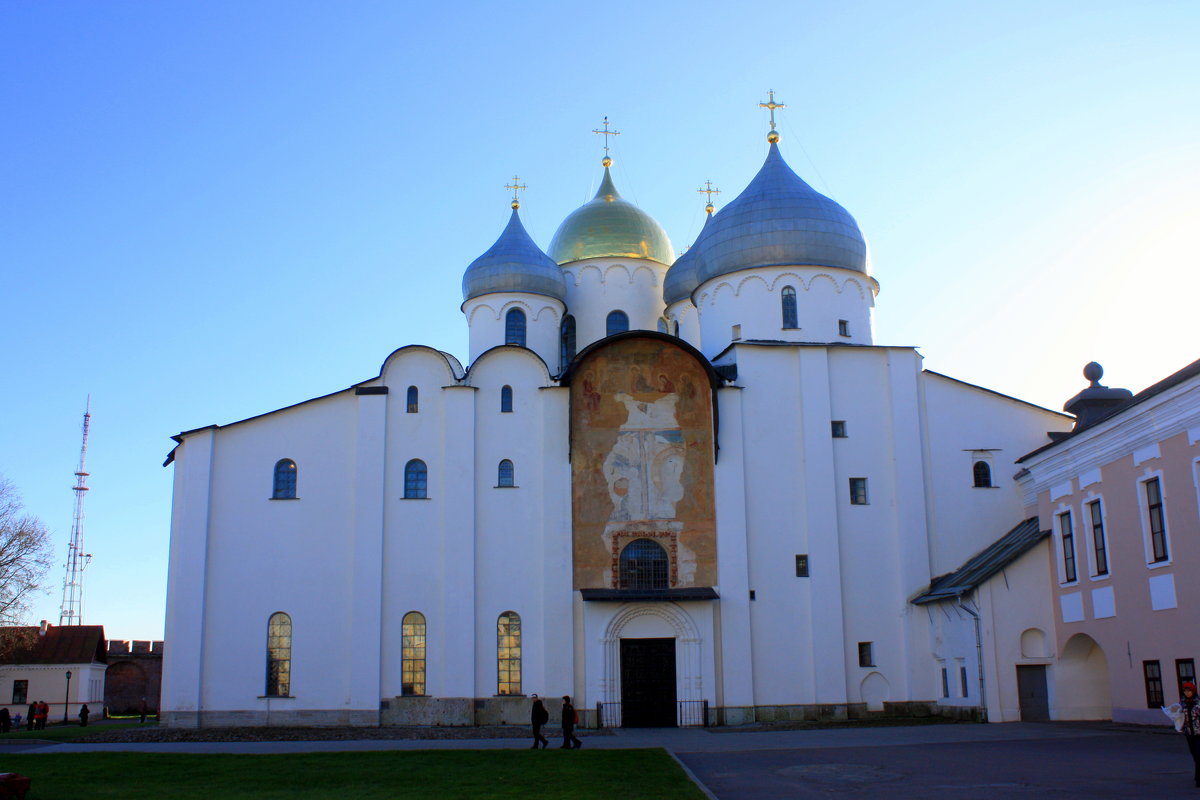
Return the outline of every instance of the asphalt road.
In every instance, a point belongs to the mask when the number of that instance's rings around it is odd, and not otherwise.
[[[1182,736],[1136,733],[1080,731],[1078,737],[1061,730],[1055,738],[1040,738],[902,745],[896,744],[707,752],[674,752],[718,800],[751,800],[803,798],[886,798],[892,800],[955,798],[1029,798],[1041,795],[1056,798],[1154,798],[1200,796],[1192,781],[1192,763]]]

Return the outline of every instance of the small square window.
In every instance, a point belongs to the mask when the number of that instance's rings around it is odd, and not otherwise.
[[[731,326],[731,336],[732,340],[736,341],[740,340],[742,335],[741,330],[741,324],[736,324]]]
[[[796,577],[809,577],[809,556],[806,554],[798,554],[795,556],[796,572]]]
[[[846,422],[843,420],[833,420],[831,423],[831,433],[833,438],[847,438],[846,426]]]
[[[850,335],[849,324],[848,320],[838,320],[838,327],[839,335],[845,337],[849,337]]]
[[[873,654],[873,642],[858,642],[858,658],[860,667],[874,667],[875,665]]]
[[[860,505],[868,504],[867,482],[867,478],[849,478],[849,484],[850,500],[851,504]]]
[[[749,598],[752,602],[756,600],[756,591],[754,590],[749,590]]]

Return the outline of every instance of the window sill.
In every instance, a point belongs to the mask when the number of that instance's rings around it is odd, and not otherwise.
[[[258,699],[272,700],[283,699],[289,699],[287,700],[295,699],[295,696],[289,695],[263,695],[258,697]]]
[[[1161,561],[1151,562],[1147,562],[1147,569],[1158,569],[1173,566],[1173,561],[1170,559]]]
[[[432,498],[426,497],[402,497],[398,499],[405,500],[429,500]]]
[[[269,500],[276,501],[291,501],[298,500],[301,498],[295,497],[270,497]]]
[[[409,694],[405,695],[398,696],[395,698],[402,701],[406,699],[431,697],[427,694]]]
[[[974,486],[971,488],[980,489],[998,489],[1002,487],[991,485],[989,486]]]
[[[492,488],[501,489],[516,489],[521,487],[514,485],[497,485]]]
[[[1110,580],[1111,576],[1111,573],[1105,573],[1103,574],[1090,575],[1089,578],[1093,582]]]
[[[1078,578],[1073,580],[1064,582],[1059,581],[1058,585],[1060,589],[1065,589],[1078,588],[1079,584]]]

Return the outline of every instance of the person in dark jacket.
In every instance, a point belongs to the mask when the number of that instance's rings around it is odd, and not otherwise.
[[[531,749],[538,749],[539,743],[543,749],[548,747],[548,740],[542,735],[541,730],[543,726],[549,719],[549,715],[542,701],[537,694],[532,695],[533,703],[531,711],[531,722],[534,739],[534,743]]]
[[[40,703],[35,701],[28,706],[26,721],[27,730],[31,731],[34,730],[36,714],[40,707]]]
[[[563,696],[562,717],[562,727],[564,742],[560,749],[577,749],[582,747],[582,743],[574,734],[574,728],[577,721],[577,714],[571,702],[570,696]]]
[[[1200,703],[1197,698],[1196,685],[1190,681],[1182,684],[1180,701],[1167,709],[1168,714],[1175,721],[1176,729],[1185,736],[1189,750],[1194,762],[1194,779],[1196,787],[1200,789]]]
[[[7,733],[10,731],[12,722],[10,713],[6,706],[5,708],[0,708],[0,733]]]
[[[81,727],[86,727],[88,723],[88,718],[90,714],[90,711],[87,704],[83,704],[78,713]]]

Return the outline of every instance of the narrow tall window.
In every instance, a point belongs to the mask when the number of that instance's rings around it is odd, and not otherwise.
[[[1153,709],[1160,709],[1165,703],[1160,662],[1154,659],[1153,661],[1143,661],[1144,677],[1147,707]]]
[[[941,672],[942,694],[943,698],[950,698],[949,677],[948,669],[945,667],[941,667],[940,672]]]
[[[609,336],[629,330],[629,320],[626,313],[620,310],[616,310],[609,313],[606,320],[606,335]]]
[[[266,679],[265,696],[290,696],[290,668],[292,644],[292,623],[288,614],[279,611],[269,617],[267,639]]]
[[[849,324],[848,320],[839,320],[838,323],[839,335],[845,337],[850,337],[850,331]]]
[[[867,482],[867,478],[850,478],[849,483],[850,503],[859,505],[868,504]]]
[[[499,462],[497,487],[515,487],[514,476],[514,468],[512,460],[504,459]]]
[[[1107,575],[1108,571],[1106,543],[1101,502],[1099,500],[1088,503],[1095,559],[1096,575]]]
[[[567,315],[563,318],[560,328],[560,369],[565,370],[574,358],[576,353],[576,324],[573,315]]]
[[[1154,562],[1166,561],[1168,557],[1168,552],[1160,481],[1157,477],[1144,483],[1146,493],[1150,535]]]
[[[506,313],[505,322],[505,344],[526,347],[526,318],[525,314],[521,309],[513,308]]]
[[[1059,514],[1060,530],[1063,556],[1064,576],[1064,582],[1074,582],[1077,578],[1075,551],[1073,538],[1073,525],[1070,512]]]
[[[297,465],[290,459],[282,459],[275,463],[272,499],[295,499],[297,495]]]
[[[673,334],[677,339],[680,334],[680,327],[677,319],[673,324]]]
[[[426,619],[420,612],[413,611],[406,613],[402,620],[401,695],[406,696],[417,696],[426,694]]]
[[[658,332],[665,334],[669,334],[669,328],[667,320],[664,318],[659,318],[657,324]]]
[[[781,293],[782,327],[785,329],[794,329],[798,327],[798,320],[797,305],[795,289],[790,286],[784,286]]]
[[[655,541],[648,539],[636,539],[622,550],[619,561],[619,589],[669,589],[669,559],[664,549]]]
[[[404,499],[421,499],[427,497],[427,468],[425,463],[417,458],[407,462],[404,472]]]
[[[12,705],[23,705],[27,703],[28,687],[28,680],[13,680]]]
[[[976,461],[973,466],[973,471],[974,487],[979,488],[988,488],[992,487],[992,480],[991,469],[988,463],[984,461]]]
[[[501,388],[501,396],[500,411],[503,413],[511,413],[513,409],[513,394],[511,386],[506,385]]]
[[[518,613],[507,611],[499,616],[497,624],[497,637],[498,695],[521,695],[521,621]]]
[[[1176,659],[1177,690],[1182,697],[1182,687],[1185,682],[1195,683],[1196,677],[1194,660],[1190,658],[1186,659]]]
[[[964,698],[969,696],[968,674],[966,666],[960,665],[959,669],[960,673],[961,691]]]
[[[409,386],[407,390],[406,399],[406,413],[418,413],[419,399],[419,394],[416,386]]]

